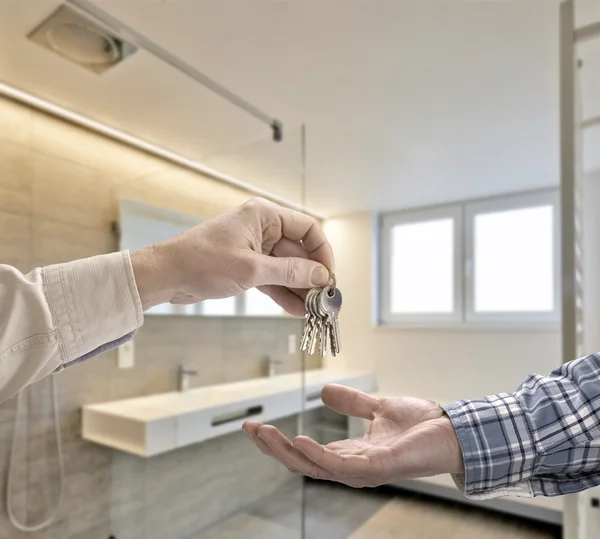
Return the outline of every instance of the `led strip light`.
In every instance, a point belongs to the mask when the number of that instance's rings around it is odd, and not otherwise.
[[[160,146],[146,141],[75,112],[69,110],[0,81],[0,95],[4,96],[40,110],[113,139],[180,165],[214,179],[249,192],[253,195],[263,197],[279,204],[308,214],[319,219],[328,218],[322,213],[304,208],[301,204],[259,188],[249,183],[227,174],[221,172],[206,165]]]

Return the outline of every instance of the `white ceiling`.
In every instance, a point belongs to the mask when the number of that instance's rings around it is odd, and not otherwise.
[[[25,36],[61,3],[56,0],[0,0],[0,79],[42,97],[236,175],[296,201],[301,197],[300,124],[307,124],[307,205],[330,215],[362,210],[384,210],[558,184],[558,0],[169,0],[96,0],[97,5],[267,112],[281,119],[289,130],[281,146],[271,142],[268,128],[142,51],[99,77],[26,41]],[[600,43],[592,43],[583,48],[582,92],[585,117],[600,116]],[[600,170],[600,128],[592,128],[586,136],[586,170]],[[600,20],[600,1],[579,0],[579,24]]]

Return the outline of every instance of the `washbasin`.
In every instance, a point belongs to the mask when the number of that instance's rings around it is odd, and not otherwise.
[[[212,387],[194,389],[183,392],[174,392],[163,394],[149,396],[140,398],[135,404],[144,407],[156,409],[166,409],[184,413],[188,410],[194,410],[199,408],[210,407],[235,400],[239,398],[243,398],[243,392],[233,389],[218,386]]]
[[[328,383],[338,383],[366,391],[372,391],[377,387],[372,373],[360,371],[335,371],[326,369],[242,381],[191,389],[183,392],[172,392],[84,406],[82,417],[82,436],[87,440],[140,456],[148,457],[230,433],[239,432],[244,421],[251,419],[267,422],[294,415],[323,405],[320,396],[321,388]]]

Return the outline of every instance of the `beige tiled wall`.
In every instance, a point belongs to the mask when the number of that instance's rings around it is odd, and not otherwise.
[[[49,529],[26,537],[51,539],[105,539],[113,532],[118,539],[161,539],[183,537],[218,520],[290,480],[289,475],[261,455],[238,434],[146,460],[116,452],[83,441],[80,436],[80,409],[83,404],[174,390],[176,366],[182,362],[200,371],[193,384],[204,385],[265,375],[265,355],[286,361],[280,370],[287,372],[301,368],[301,355],[287,355],[287,335],[301,331],[301,323],[295,320],[219,319],[175,317],[148,317],[136,340],[136,366],[130,370],[117,370],[115,351],[56,376],[66,470],[65,499],[56,523]],[[113,251],[118,247],[110,226],[117,217],[119,199],[131,199],[206,219],[249,199],[248,194],[9,101],[0,99],[0,262],[16,266],[23,271],[39,266]],[[57,498],[56,448],[51,419],[51,381],[47,378],[23,392],[22,417],[16,463],[15,504],[18,516],[39,521]],[[5,482],[16,407],[16,399],[0,405],[0,481]],[[0,484],[0,538],[25,538],[11,527],[5,514],[5,488]],[[280,423],[291,435],[296,427],[293,419]]]

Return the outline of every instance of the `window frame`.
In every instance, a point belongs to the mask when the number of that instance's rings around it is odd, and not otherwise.
[[[561,276],[560,197],[558,188],[547,188],[541,190],[513,193],[491,197],[460,201],[449,204],[375,214],[376,227],[374,260],[376,281],[374,287],[373,324],[380,327],[435,328],[455,328],[459,329],[476,328],[558,329],[561,316]],[[477,313],[474,309],[474,288],[475,284],[474,267],[474,221],[477,214],[499,212],[547,205],[553,206],[554,308],[553,312],[515,312]],[[454,238],[455,244],[454,275],[454,312],[449,314],[425,313],[401,314],[391,313],[391,231],[395,225],[437,220],[451,217],[455,222]]]
[[[379,259],[379,280],[380,284],[378,293],[379,315],[379,323],[384,325],[399,324],[455,324],[463,321],[463,281],[462,277],[463,243],[462,239],[463,219],[463,211],[461,206],[453,205],[435,207],[387,213],[380,216],[380,233],[378,245]],[[454,277],[453,281],[454,289],[454,310],[450,313],[394,313],[391,309],[391,292],[392,288],[391,273],[391,236],[393,228],[398,225],[442,220],[453,219],[454,225]]]
[[[541,325],[556,324],[560,323],[561,307],[560,251],[560,226],[559,195],[558,190],[530,193],[521,193],[465,203],[465,243],[464,247],[465,265],[464,275],[465,281],[465,322],[472,324],[491,323]],[[475,219],[477,215],[488,213],[498,213],[550,205],[553,209],[553,281],[554,309],[550,311],[532,311],[528,312],[510,311],[483,313],[475,311],[475,267],[474,263]]]

